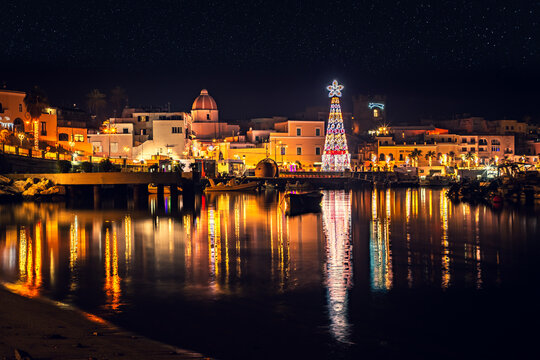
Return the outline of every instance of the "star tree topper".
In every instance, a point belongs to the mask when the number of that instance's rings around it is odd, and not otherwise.
[[[335,97],[333,96],[341,97],[342,95],[341,90],[343,90],[344,86],[338,84],[337,80],[333,80],[332,84],[326,87],[329,92],[329,97]]]

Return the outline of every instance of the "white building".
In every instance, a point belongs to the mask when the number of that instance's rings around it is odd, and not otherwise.
[[[156,156],[165,156],[177,160],[187,157],[186,146],[186,122],[183,120],[154,120],[152,123],[152,138],[133,148],[133,154],[132,156],[134,160],[149,160]]]

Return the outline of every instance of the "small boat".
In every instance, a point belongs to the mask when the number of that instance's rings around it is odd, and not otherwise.
[[[446,186],[450,185],[451,181],[451,178],[447,176],[436,175],[432,175],[420,180],[419,182],[420,186],[439,187]]]
[[[209,179],[210,186],[206,187],[204,191],[207,192],[233,191],[249,191],[256,190],[259,186],[259,181],[252,181],[244,183],[237,183],[236,179],[232,179],[225,184],[215,184],[214,179]]]
[[[287,182],[285,188],[287,190],[310,190],[311,188],[311,184],[307,183],[308,182],[302,183],[301,183],[298,181],[297,181],[294,183]]]
[[[312,212],[319,212],[321,208],[321,201],[323,194],[319,191],[310,191],[312,192],[296,193],[292,192],[284,195],[285,209],[285,215],[295,215]]]

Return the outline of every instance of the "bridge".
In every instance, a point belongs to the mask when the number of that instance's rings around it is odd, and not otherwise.
[[[35,174],[31,173],[23,174],[7,174],[6,176],[15,180],[22,180],[30,178],[48,179],[57,185],[65,186],[67,195],[72,197],[88,195],[87,188],[92,186],[93,190],[94,205],[98,205],[101,200],[102,188],[113,188],[116,190],[124,190],[129,187],[133,195],[133,199],[137,204],[148,195],[148,184],[154,184],[157,188],[158,199],[163,198],[165,185],[169,187],[172,202],[176,202],[179,193],[178,186],[182,187],[183,195],[193,196],[194,192],[194,182],[191,176],[193,173],[185,173],[141,172],[98,172],[96,173],[55,173]]]

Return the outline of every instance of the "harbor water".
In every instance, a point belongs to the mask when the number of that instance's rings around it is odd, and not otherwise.
[[[222,359],[316,359],[390,358],[412,356],[419,358],[502,358],[527,354],[535,348],[538,319],[539,241],[540,209],[534,205],[491,207],[450,202],[442,190],[419,188],[340,191],[324,191],[320,212],[291,217],[285,216],[280,193],[220,193],[197,196],[189,206],[180,200],[178,209],[172,209],[169,197],[162,202],[150,195],[148,207],[119,206],[111,203],[98,210],[61,203],[40,203],[0,204],[0,279],[28,297],[42,296],[70,304],[153,339]]]

